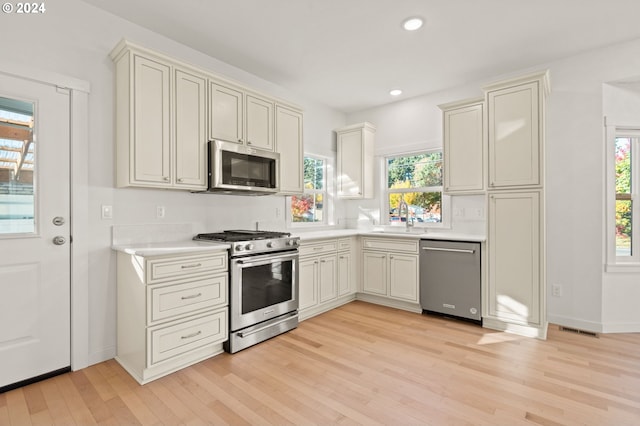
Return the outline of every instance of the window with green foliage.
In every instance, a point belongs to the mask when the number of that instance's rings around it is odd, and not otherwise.
[[[617,136],[615,140],[615,245],[617,257],[633,257],[635,249],[633,236],[634,234],[633,212],[636,207],[632,195],[634,176],[635,172],[632,162],[633,156],[636,155],[635,149],[638,145],[638,137]]]
[[[415,224],[442,223],[442,151],[438,150],[421,153],[390,157],[386,157],[386,206],[388,213],[388,222],[391,224],[405,222],[406,218],[404,214],[400,215],[399,208],[401,198],[407,203],[409,212],[409,220]]]
[[[293,223],[326,223],[326,214],[325,201],[327,200],[326,183],[326,163],[325,159],[309,156],[304,156],[304,194],[300,195],[295,195],[291,197],[291,217]]]

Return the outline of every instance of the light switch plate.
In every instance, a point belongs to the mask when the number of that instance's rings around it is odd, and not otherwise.
[[[113,219],[113,209],[112,205],[102,205],[101,208],[101,218],[104,220],[108,220]]]

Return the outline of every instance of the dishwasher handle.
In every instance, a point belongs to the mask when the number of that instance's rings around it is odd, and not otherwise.
[[[468,254],[472,254],[476,253],[474,249],[460,249],[448,248],[428,247],[422,247],[423,250],[430,251],[448,252],[463,253]]]

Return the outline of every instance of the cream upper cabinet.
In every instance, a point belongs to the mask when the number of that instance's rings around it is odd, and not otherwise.
[[[196,71],[179,65],[143,49],[121,42],[111,54],[116,66],[116,174],[117,186],[132,186],[200,190],[206,188],[206,78]]]
[[[486,171],[485,103],[483,98],[446,104],[438,106],[443,110],[444,186],[444,191],[448,193],[481,193],[485,190]]]
[[[204,189],[207,185],[207,136],[206,132],[207,126],[207,78],[193,71],[175,69],[175,76],[175,177],[175,186],[190,189]]]
[[[118,186],[140,185],[145,186],[169,185],[172,179],[171,172],[171,129],[170,125],[171,111],[170,91],[171,69],[169,65],[137,55],[130,54],[118,63],[118,73],[123,76],[119,81],[116,97],[119,110],[118,118],[129,112],[128,106],[133,108],[133,113],[124,120],[119,120],[117,153],[118,157],[129,159],[118,170]]]
[[[246,110],[245,120],[246,138],[246,145],[256,148],[272,151],[274,150],[274,105],[273,101],[253,95],[247,94],[245,98]]]
[[[548,73],[542,73],[498,83],[484,88],[486,96],[488,120],[489,189],[524,187],[533,187],[542,185],[543,169],[544,107],[544,99],[548,90]]]
[[[302,112],[280,105],[276,105],[275,120],[275,137],[276,151],[280,153],[280,163],[285,166],[280,168],[280,194],[299,194],[303,192],[304,175],[303,174],[303,158],[304,154],[303,139],[303,116]]]
[[[244,143],[244,93],[237,89],[212,81],[209,84],[209,131],[210,139],[215,139],[240,143]]]
[[[372,124],[365,122],[336,130],[337,136],[337,194],[339,198],[352,199],[373,198],[374,192],[374,170],[375,128]]]
[[[210,80],[209,87],[209,133],[210,139],[215,139],[238,143],[260,149],[274,151],[274,102],[267,98],[247,92],[241,88],[215,80]]]

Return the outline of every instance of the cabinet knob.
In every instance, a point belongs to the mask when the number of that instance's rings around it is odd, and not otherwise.
[[[181,183],[183,182],[183,178],[178,178],[177,181]]]
[[[169,177],[165,177],[167,176],[163,177],[163,181],[168,182],[169,181]]]
[[[239,140],[238,138],[238,142],[241,143],[244,141],[240,138]]]
[[[247,145],[251,145],[253,143],[251,141],[247,141]]]

